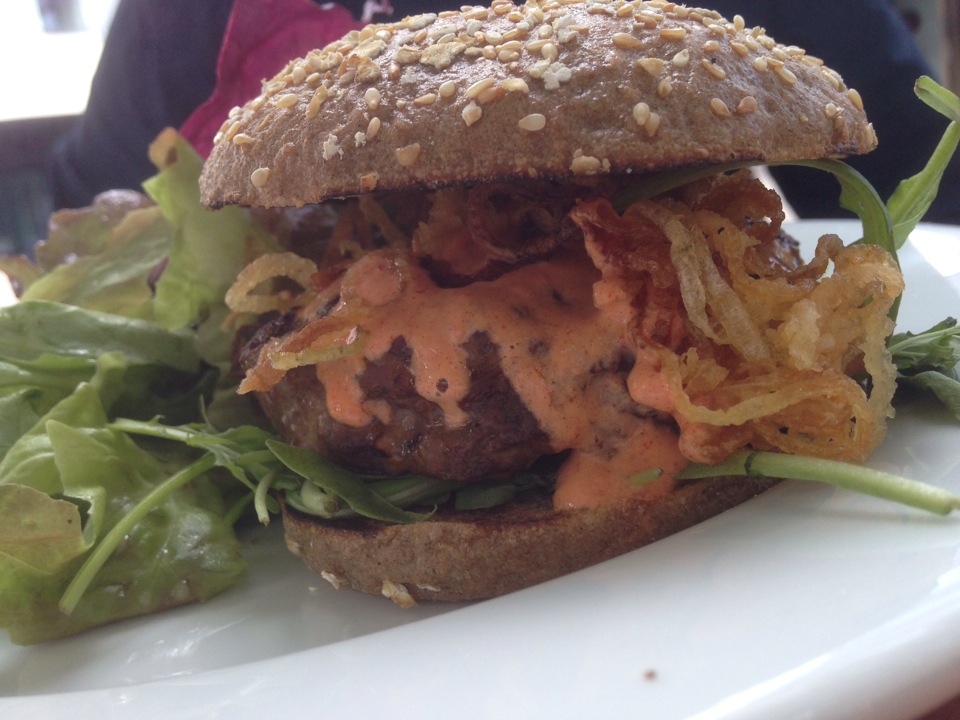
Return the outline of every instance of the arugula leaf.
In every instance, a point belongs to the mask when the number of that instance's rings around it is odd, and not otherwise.
[[[674,477],[679,480],[688,480],[727,476],[744,476],[756,478],[782,478],[821,482],[925,510],[937,514],[945,515],[960,509],[960,498],[944,489],[862,466],[818,458],[762,451],[742,451],[733,454],[717,465],[691,464]]]
[[[900,183],[888,201],[887,206],[894,221],[894,230],[897,248],[901,247],[920,221],[936,197],[942,177],[960,142],[960,98],[925,75],[919,78],[915,86],[915,92],[922,101],[951,120],[949,125],[923,170]]]
[[[299,448],[277,441],[267,441],[266,445],[275,456],[291,470],[310,481],[302,485],[301,494],[304,488],[309,492],[311,483],[319,488],[337,504],[338,499],[346,503],[358,514],[374,519],[394,523],[408,523],[426,520],[433,513],[418,513],[404,510],[388,500],[363,482],[356,482],[355,476],[313,452]]]
[[[32,430],[20,438],[0,464],[0,511],[17,511],[15,516],[4,514],[4,529],[15,534],[0,550],[0,623],[16,643],[29,644],[74,634],[97,625],[207,598],[235,583],[245,567],[236,538],[227,520],[223,496],[210,477],[197,477],[178,493],[159,496],[155,493],[171,476],[171,469],[189,464],[193,458],[168,454],[161,457],[139,447],[126,435],[108,428],[98,386],[120,367],[115,358],[110,366],[56,405]],[[20,541],[27,539],[22,528],[44,528],[30,540],[34,548],[25,553]],[[102,542],[121,526],[123,548]],[[95,552],[97,572],[79,573]],[[130,524],[130,508],[150,509]],[[82,585],[82,599],[75,590],[60,610],[63,594]]]
[[[960,329],[955,318],[949,317],[927,330],[916,334],[909,332],[896,333],[889,338],[887,346],[899,371],[903,373],[932,368],[953,369],[960,361]]]
[[[898,371],[898,387],[906,386],[931,393],[960,421],[960,380],[956,370],[960,362],[960,327],[951,316],[928,330],[917,334],[907,332],[895,334],[889,338],[888,347]]]

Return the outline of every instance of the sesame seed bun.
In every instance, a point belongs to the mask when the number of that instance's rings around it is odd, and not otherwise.
[[[675,166],[743,160],[770,162],[864,153],[877,143],[857,93],[847,88],[838,74],[798,48],[779,45],[761,29],[748,29],[740,16],[729,22],[714,12],[661,2],[561,2],[534,0],[524,6],[498,0],[492,6],[410,17],[395,23],[369,26],[287,65],[275,78],[264,83],[263,92],[225,120],[201,179],[202,200],[208,205],[297,206],[374,191],[606,173],[643,173]]]

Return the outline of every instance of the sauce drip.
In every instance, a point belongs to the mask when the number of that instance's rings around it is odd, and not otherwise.
[[[558,450],[574,450],[562,471],[556,507],[582,506],[665,487],[669,479],[639,489],[627,481],[632,474],[655,466],[663,468],[668,476],[683,466],[675,431],[639,414],[617,369],[624,352],[623,308],[614,303],[597,308],[594,295],[599,272],[583,250],[562,252],[547,260],[525,265],[495,279],[454,288],[439,287],[408,251],[379,250],[362,257],[341,279],[339,303],[329,315],[362,317],[363,353],[317,364],[316,375],[326,389],[328,410],[335,421],[359,428],[375,417],[388,422],[389,409],[365,400],[358,381],[366,361],[377,361],[401,335],[412,352],[410,367],[418,393],[441,407],[446,425],[457,427],[469,419],[459,404],[471,387],[464,344],[476,333],[485,333],[498,348],[502,372]]]

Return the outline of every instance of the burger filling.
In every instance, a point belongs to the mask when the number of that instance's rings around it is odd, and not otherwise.
[[[621,212],[614,209],[615,182],[588,186],[537,184],[446,189],[415,197],[370,197],[344,202],[302,253],[265,254],[245,269],[226,299],[234,313],[262,315],[237,352],[245,392],[254,392],[267,415],[284,436],[357,472],[396,475],[413,473],[462,483],[505,479],[552,455],[561,459],[554,500],[556,508],[590,505],[640,493],[654,495],[670,490],[673,475],[690,462],[716,463],[744,447],[860,462],[881,442],[893,395],[895,372],[884,345],[892,326],[887,313],[904,286],[891,255],[875,245],[845,245],[833,234],[820,238],[814,257],[804,264],[781,231],[781,199],[745,172],[699,180],[653,200],[638,200]],[[655,482],[630,482],[655,469]]]

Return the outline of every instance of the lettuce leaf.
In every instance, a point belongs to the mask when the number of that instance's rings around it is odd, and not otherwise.
[[[173,226],[172,244],[167,264],[156,285],[156,297],[154,301],[154,317],[159,324],[168,328],[179,328],[193,324],[213,307],[221,306],[226,292],[246,263],[249,237],[253,231],[247,212],[240,207],[226,207],[213,214],[200,204],[198,180],[203,161],[193,148],[172,129],[166,129],[150,146],[150,157],[161,172],[144,183],[144,188]]]
[[[174,468],[193,461],[195,456],[167,454],[159,456],[143,449],[127,435],[109,428],[102,397],[112,395],[118,373],[125,370],[120,354],[101,359],[94,376],[57,404],[11,447],[0,464],[0,512],[4,518],[0,544],[0,627],[6,628],[15,643],[28,644],[70,635],[104,623],[204,599],[235,583],[246,567],[226,512],[225,499],[211,476],[194,478],[192,485],[158,503],[126,534],[122,548],[111,554],[70,613],[61,612],[61,599],[90,551],[128,514],[130,508],[168,478]]]
[[[16,643],[28,644],[67,636],[105,623],[211,597],[239,581],[245,566],[233,528],[237,496],[252,493],[203,459],[203,451],[186,445],[157,447],[109,425],[117,417],[176,423],[199,420],[219,384],[220,373],[209,361],[223,363],[229,350],[230,334],[220,331],[225,285],[242,269],[251,223],[244,212],[227,213],[227,235],[214,231],[221,219],[200,207],[196,194],[200,163],[187,145],[174,136],[159,176],[150,186],[157,204],[130,197],[111,199],[97,211],[80,211],[57,218],[35,264],[19,276],[28,287],[23,302],[0,311],[0,624]],[[123,530],[122,543],[110,543],[118,528]],[[171,282],[162,281],[172,267]]]

